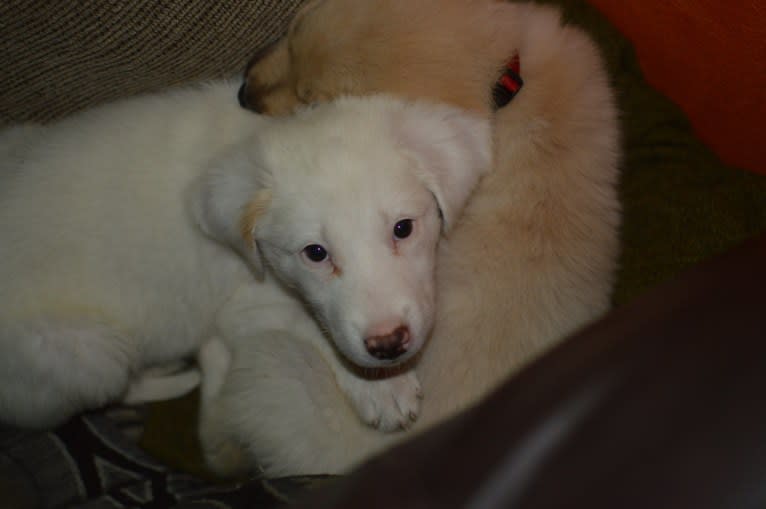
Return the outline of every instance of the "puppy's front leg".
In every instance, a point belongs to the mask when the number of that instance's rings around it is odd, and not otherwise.
[[[358,372],[356,368],[345,365],[334,365],[337,383],[349,399],[361,419],[367,424],[383,431],[392,431],[408,429],[418,417],[423,396],[420,383],[413,369],[394,374]]]
[[[231,368],[232,358],[230,348],[218,337],[212,337],[199,350],[197,360],[203,375],[200,394],[199,433],[200,442],[207,465],[218,474],[225,477],[240,475],[248,471],[251,466],[244,447],[237,438],[237,434],[231,421],[237,418],[236,411],[229,413],[226,399],[221,396]]]

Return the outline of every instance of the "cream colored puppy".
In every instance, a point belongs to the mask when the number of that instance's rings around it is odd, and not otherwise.
[[[507,63],[518,57],[524,86],[510,103],[494,114],[494,169],[480,184],[457,225],[439,249],[437,288],[438,307],[433,335],[416,366],[425,397],[416,429],[423,429],[471,405],[524,364],[568,334],[608,309],[618,250],[619,205],[616,188],[619,157],[618,116],[608,79],[596,47],[580,29],[562,25],[558,11],[536,5],[487,0],[313,0],[297,15],[286,37],[253,61],[239,96],[248,107],[274,115],[291,111],[296,104],[328,100],[342,94],[364,95],[383,91],[407,97],[438,100],[490,115],[493,89]],[[247,459],[271,474],[342,472],[400,437],[375,433],[358,420],[334,385],[328,370],[303,351],[284,351],[293,372],[303,362],[301,381],[269,381],[274,390],[290,391],[290,404],[263,407],[245,394],[231,405],[255,417],[257,441],[246,441]],[[238,376],[246,379],[249,366],[242,366]],[[313,383],[305,382],[313,372]]]
[[[434,259],[440,232],[454,222],[477,180],[489,167],[489,122],[447,106],[376,97],[339,100],[283,119],[262,118],[237,107],[234,83],[222,82],[196,88],[131,99],[83,113],[48,127],[19,127],[2,134],[0,144],[0,421],[25,426],[52,426],[79,411],[124,398],[131,402],[168,398],[193,388],[198,380],[195,372],[164,375],[150,370],[194,355],[205,342],[225,349],[227,331],[236,336],[238,323],[288,332],[306,321],[315,328],[305,339],[333,370],[337,382],[364,420],[385,428],[417,417],[419,386],[414,374],[371,381],[356,373],[363,367],[388,367],[404,362],[419,350],[431,330],[434,312]],[[321,333],[309,313],[319,321],[332,342]],[[253,311],[240,317],[228,309]]]

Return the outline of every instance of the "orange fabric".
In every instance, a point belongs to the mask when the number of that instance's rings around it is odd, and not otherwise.
[[[761,0],[588,0],[607,16],[633,43],[645,75],[650,84],[671,98],[686,112],[700,137],[727,163],[766,174],[766,141],[764,137],[766,118],[766,2]]]

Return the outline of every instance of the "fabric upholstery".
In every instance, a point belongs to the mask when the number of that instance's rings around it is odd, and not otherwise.
[[[228,77],[241,72],[254,51],[281,35],[301,0],[218,0],[214,1],[198,0],[117,0],[88,2],[33,0],[4,0],[0,5],[0,125],[28,121],[50,121],[84,108],[119,98],[200,80]]]

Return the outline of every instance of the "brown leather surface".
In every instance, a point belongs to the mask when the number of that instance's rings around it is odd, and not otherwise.
[[[477,408],[363,466],[351,476],[312,494],[298,507],[309,508],[518,508],[586,507],[593,508],[766,508],[766,315],[764,308],[766,285],[766,235],[711,262],[702,265],[613,313],[569,340],[510,381]]]
[[[680,105],[690,118],[699,136],[729,164],[766,174],[766,144],[762,143],[763,118],[766,113],[766,3],[760,0],[588,0],[608,17],[633,43],[648,82]]]

